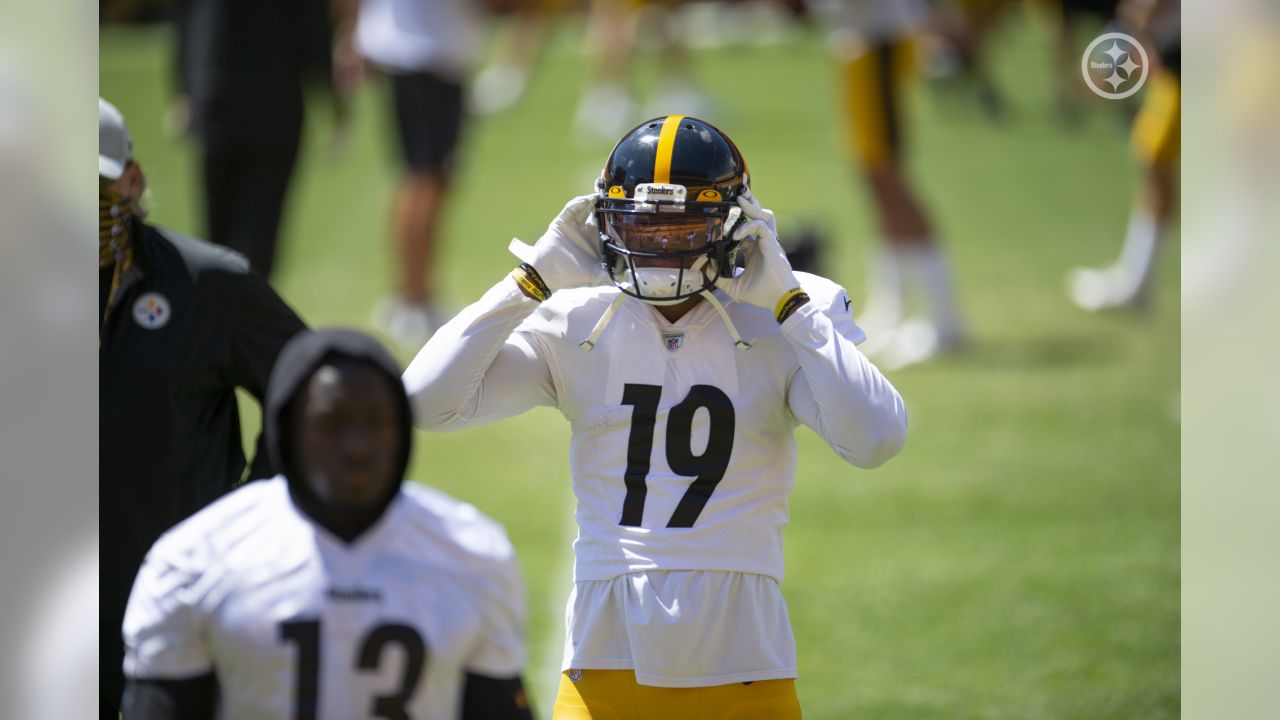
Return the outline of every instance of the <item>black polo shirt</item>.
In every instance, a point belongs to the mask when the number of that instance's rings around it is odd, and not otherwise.
[[[146,552],[162,532],[235,486],[246,468],[235,389],[240,386],[261,401],[274,362],[283,345],[305,325],[260,276],[249,271],[246,259],[228,250],[141,223],[134,223],[135,269],[125,280],[125,291],[102,328],[99,359],[99,440],[101,571],[102,668],[104,701],[119,689],[109,687],[121,673],[120,624],[134,576]],[[253,477],[270,475],[265,451],[255,459]]]

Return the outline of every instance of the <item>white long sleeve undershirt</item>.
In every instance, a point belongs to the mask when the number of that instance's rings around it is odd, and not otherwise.
[[[537,406],[556,406],[557,398],[549,366],[533,346],[514,331],[540,304],[524,296],[512,280],[505,278],[439,330],[417,355],[403,376],[419,428],[430,431],[450,431],[518,415]],[[906,440],[907,416],[903,400],[895,388],[838,328],[830,316],[811,303],[800,308],[781,325],[782,333],[794,350],[800,367],[788,386],[787,401],[794,418],[818,433],[841,458],[859,467],[875,468],[899,452]]]

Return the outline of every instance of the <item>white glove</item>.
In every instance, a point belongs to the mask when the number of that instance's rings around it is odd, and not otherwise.
[[[745,194],[737,200],[748,220],[734,231],[733,238],[743,243],[744,269],[732,278],[721,278],[716,285],[736,302],[758,306],[774,312],[782,297],[800,285],[777,238],[773,213],[760,207],[753,197]]]
[[[748,187],[740,196],[740,201],[740,205],[743,209],[745,215],[750,219],[758,219],[764,221],[767,225],[770,231],[776,236],[777,232],[776,220],[773,211],[763,208]],[[745,205],[741,201],[745,199]]]
[[[591,194],[577,197],[568,202],[536,243],[531,246],[513,237],[508,249],[523,262],[532,266],[550,290],[577,287],[590,287],[609,283],[609,277],[603,269],[599,237],[594,214],[597,195]]]

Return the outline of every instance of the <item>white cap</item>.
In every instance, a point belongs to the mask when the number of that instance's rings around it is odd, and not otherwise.
[[[99,176],[111,180],[118,179],[123,173],[128,162],[133,159],[132,141],[122,115],[116,107],[99,97]]]

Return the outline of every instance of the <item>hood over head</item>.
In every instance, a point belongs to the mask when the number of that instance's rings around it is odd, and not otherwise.
[[[286,344],[276,361],[269,380],[264,415],[267,448],[274,468],[285,476],[292,492],[297,493],[300,488],[297,466],[292,457],[289,445],[291,434],[287,426],[286,411],[291,401],[325,362],[334,357],[365,362],[385,374],[393,383],[399,408],[402,440],[396,465],[401,483],[408,468],[412,441],[412,412],[408,396],[403,385],[399,365],[378,340],[364,333],[344,328],[302,331]],[[387,501],[394,496],[393,491]]]

